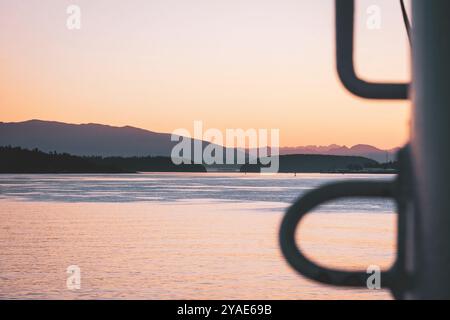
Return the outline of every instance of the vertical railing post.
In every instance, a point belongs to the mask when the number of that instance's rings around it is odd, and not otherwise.
[[[410,258],[409,268],[413,268],[414,280],[414,286],[408,297],[421,299],[438,298],[450,299],[450,140],[450,1],[446,0],[413,0],[413,93],[413,114],[411,140],[412,167],[414,179],[414,193],[416,213],[414,246],[407,246],[407,254]]]

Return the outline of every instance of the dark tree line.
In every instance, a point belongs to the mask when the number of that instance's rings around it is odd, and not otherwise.
[[[76,156],[65,153],[50,152],[46,153],[37,149],[29,150],[16,147],[7,146],[5,147],[0,147],[0,173],[132,173],[140,171],[155,172],[206,172],[205,168],[201,165],[183,165],[177,166],[167,157],[134,157],[130,158],[116,157],[84,157]]]

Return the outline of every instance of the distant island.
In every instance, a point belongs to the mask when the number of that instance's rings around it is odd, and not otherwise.
[[[310,155],[281,155],[279,161],[279,172],[282,173],[375,173],[396,173],[397,169],[397,162],[392,162],[381,164],[374,160],[362,157],[352,156]],[[260,163],[258,164],[251,164],[243,165],[240,170],[242,172],[254,173],[261,172],[261,168],[266,167]]]
[[[171,134],[154,132],[129,126],[119,127],[97,124],[70,124],[52,121],[31,120],[22,122],[0,122],[0,173],[114,173],[147,172],[261,172],[262,164],[234,165],[196,165],[192,164],[174,165],[170,157],[173,149],[177,142],[171,140]],[[335,145],[280,148],[280,158],[279,173],[395,173],[397,169],[396,155],[397,149],[382,150],[369,145],[360,145],[350,147]],[[237,156],[240,151],[248,162],[253,150],[225,149],[224,155],[230,151]],[[198,140],[204,149],[212,143]],[[194,158],[192,154],[182,156],[188,159]]]
[[[58,153],[54,152],[48,153],[43,152],[37,149],[31,150],[24,149],[17,147],[5,146],[7,147],[0,147],[0,173],[84,173],[113,173],[120,174],[125,173],[148,172],[206,172],[205,166],[199,165],[183,165],[177,166],[173,164],[171,158],[165,157],[132,157],[128,158],[120,157],[84,157],[76,156],[65,153]]]
[[[0,147],[0,173],[116,173],[114,174],[145,172],[207,172],[207,166],[192,164],[174,165],[170,157],[122,157],[76,156],[65,153],[46,153],[37,149],[29,150],[18,147]],[[280,157],[279,173],[396,173],[397,166],[396,162],[382,164],[370,159],[359,157],[312,155],[289,155]],[[240,167],[231,166],[233,170],[227,171],[239,171],[245,173],[255,173],[260,172],[263,166],[259,164],[254,165],[248,164]]]

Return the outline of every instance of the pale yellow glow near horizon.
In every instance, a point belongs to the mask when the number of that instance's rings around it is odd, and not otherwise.
[[[5,0],[0,3],[0,122],[38,119],[77,123],[98,123],[121,126],[129,125],[159,132],[171,132],[179,127],[193,131],[194,120],[202,120],[205,128],[280,129],[281,146],[345,144],[349,146],[362,143],[384,148],[399,147],[408,140],[409,102],[369,101],[356,98],[345,91],[336,76],[334,58],[334,8],[332,0],[311,1],[305,0],[220,0],[134,0],[130,1],[106,0],[63,1],[59,0],[32,0],[24,2]],[[357,41],[357,70],[368,79],[405,81],[409,79],[409,50],[397,0],[362,0],[358,2]],[[70,31],[66,28],[66,7],[73,3],[80,5],[82,12],[82,30]],[[366,8],[376,3],[382,8],[382,29],[369,31],[365,26]]]

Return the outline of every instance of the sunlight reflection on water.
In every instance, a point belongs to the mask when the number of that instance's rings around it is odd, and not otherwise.
[[[106,175],[4,175],[0,177],[0,255],[0,298],[45,298],[82,299],[86,298],[187,299],[195,298],[202,299],[385,299],[391,296],[385,291],[338,289],[322,286],[299,277],[287,266],[280,254],[277,241],[278,228],[282,214],[289,203],[306,190],[337,179],[391,179],[391,176],[308,175],[263,177],[258,175],[218,174],[143,174],[118,176]],[[352,199],[329,204],[308,219],[302,227],[305,249],[316,259],[334,267],[363,268],[370,263],[387,267],[392,261],[395,249],[395,217],[392,204],[384,200],[356,200]],[[66,267],[75,264],[82,269],[82,284],[80,291],[69,291],[66,287]]]

